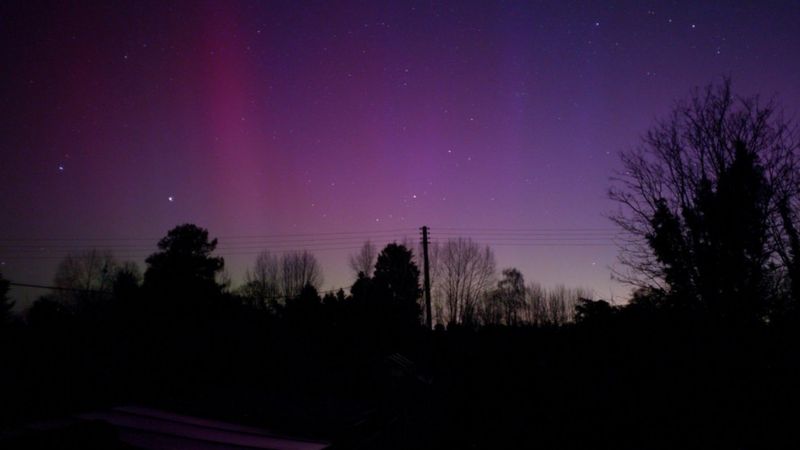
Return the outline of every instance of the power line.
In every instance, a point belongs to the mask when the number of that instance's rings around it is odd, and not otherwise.
[[[358,245],[364,241],[335,241],[333,242],[278,243],[244,244],[219,246],[214,250],[221,253],[230,253],[263,250],[281,251],[302,250],[321,250],[335,248],[347,248]],[[568,237],[488,237],[484,238],[478,237],[475,241],[501,243],[608,243],[614,241],[614,237],[570,236]],[[44,252],[52,252],[67,253],[77,251],[86,250],[86,247],[68,246],[23,246],[1,246],[2,251],[10,253],[29,255]],[[98,250],[106,250],[119,253],[129,253],[133,254],[158,252],[158,247],[148,246],[114,246],[101,248]],[[436,238],[436,242],[444,242],[449,239]]]
[[[287,233],[265,234],[243,235],[219,235],[212,237],[218,239],[248,239],[271,238],[312,237],[322,236],[375,235],[394,234],[404,232],[410,235],[416,234],[417,230],[414,228],[397,228],[393,229],[362,231],[319,232],[311,233]],[[25,241],[41,241],[45,242],[56,241],[150,241],[157,242],[165,236],[159,237],[24,237],[0,238],[0,242]]]
[[[618,228],[610,227],[542,227],[520,228],[510,228],[488,227],[437,227],[437,230],[464,231],[528,231],[532,232],[541,231],[568,231],[566,232],[575,231],[614,231]]]
[[[44,289],[71,292],[91,293],[110,294],[113,292],[105,290],[89,289],[72,288],[48,285],[29,283],[12,282],[8,281],[10,286]],[[346,290],[349,290],[353,287],[352,286],[334,288],[317,292],[321,297],[330,293],[331,294]],[[283,299],[287,300],[291,298],[286,295],[280,295],[278,296],[265,296],[264,299],[277,300]]]
[[[413,228],[394,228],[396,229],[327,232],[291,233],[257,234],[249,235],[218,235],[213,237],[219,240],[282,240],[318,240],[359,239],[365,236],[380,237],[401,235],[416,236],[417,230]],[[626,234],[622,230],[615,228],[515,228],[480,228],[458,227],[440,227],[436,234],[443,235],[459,235],[463,234],[476,235],[496,234],[501,235],[542,235],[563,234],[567,235],[576,234],[590,235],[599,234]],[[0,238],[0,242],[99,242],[108,241],[112,242],[143,241],[159,242],[163,237],[8,237]]]
[[[387,236],[347,237],[304,239],[292,239],[221,243],[215,248],[220,249],[244,249],[268,246],[273,247],[320,245],[324,246],[353,244],[362,243],[367,240],[390,240],[399,238],[411,240],[411,235],[400,236],[396,235],[385,235]],[[622,234],[586,234],[582,235],[576,234],[561,235],[553,234],[481,234],[475,233],[468,235],[449,233],[440,233],[441,236],[449,238],[471,238],[475,237],[484,239],[518,241],[555,241],[586,240],[605,240],[625,236]],[[75,243],[39,244],[27,242],[23,243],[0,244],[0,248],[26,250],[61,249],[67,250],[85,248],[89,243]],[[155,244],[150,245],[132,244],[113,244],[100,247],[98,249],[118,249],[145,250],[149,251],[158,248]]]
[[[216,247],[215,253],[223,257],[250,256],[266,251],[277,254],[283,254],[295,251],[306,251],[317,252],[357,250],[364,241],[386,241],[411,240],[418,230],[404,228],[385,230],[325,232],[321,233],[295,233],[252,235],[224,235],[217,238],[224,241]],[[484,245],[503,247],[607,247],[616,246],[617,239],[624,238],[625,234],[617,230],[609,232],[607,228],[487,228],[443,227],[436,239],[429,239],[430,243],[441,244],[456,238],[468,238]],[[100,245],[99,250],[108,250],[118,258],[141,259],[159,251],[154,239],[149,239],[153,244],[136,244],[146,238],[74,238],[0,238],[0,254],[5,261],[39,261],[61,259],[74,252],[79,252]]]
[[[610,243],[512,243],[502,242],[498,243],[490,242],[479,242],[477,243],[492,246],[504,246],[527,247],[616,247],[616,244]]]
[[[539,242],[556,241],[589,241],[593,240],[598,241],[605,241],[613,238],[614,237],[598,236],[568,236],[564,237],[550,236],[516,236],[518,237],[508,236],[482,237],[479,236],[477,240],[505,241],[528,242],[534,242],[541,241]],[[450,236],[446,236],[444,237],[451,238]]]
[[[11,286],[45,289],[63,291],[78,292],[89,293],[103,293],[110,294],[110,291],[87,289],[71,288],[55,286],[43,285],[28,283],[9,282],[8,284]]]
[[[527,241],[521,240],[499,241],[494,240],[488,241],[479,239],[474,242],[494,247],[581,247],[589,248],[594,247],[617,247],[616,243],[612,242],[592,241],[564,242],[563,240],[549,241]],[[235,251],[224,249],[215,250],[215,255],[223,257],[248,256],[258,255],[265,251],[276,254],[286,254],[295,251],[323,252],[336,251],[349,251],[358,250],[361,246],[329,247],[316,247],[312,248],[300,246],[293,246],[276,249],[267,247],[240,248]],[[0,257],[3,261],[33,261],[62,259],[70,255],[70,250],[62,250],[58,252],[44,249],[45,255],[34,252],[22,253],[8,253]],[[144,259],[156,252],[156,248],[151,251],[141,252],[111,251],[116,258]],[[435,239],[429,241],[434,244],[443,244],[449,240]]]
[[[505,232],[497,231],[493,232],[483,231],[465,231],[461,232],[451,231],[438,232],[437,235],[454,236],[612,236],[624,234],[628,234],[619,231],[615,232],[602,231],[588,232],[558,232],[554,231],[550,232]]]
[[[362,237],[342,237],[338,238],[300,239],[267,240],[257,241],[219,243],[216,249],[231,248],[245,248],[259,246],[273,246],[306,245],[314,244],[323,245],[364,243],[365,239]],[[85,248],[90,243],[58,243],[54,244],[16,243],[10,244],[0,244],[0,248],[29,249],[55,248],[62,249],[66,249]],[[126,249],[139,249],[148,250],[157,248],[157,244],[153,243],[148,245],[142,244],[115,244],[99,246],[99,249],[109,248]],[[400,237],[395,235],[379,236],[369,236],[369,240],[382,240]],[[404,238],[410,238],[410,236],[404,236]]]
[[[29,254],[31,255],[13,255],[3,256],[2,259],[6,261],[19,260],[37,260],[62,259],[70,254],[68,253],[44,255]],[[361,247],[355,246],[349,246],[347,247],[308,248],[295,248],[272,252],[278,254],[285,254],[294,251],[325,252],[328,251],[335,251],[356,250]],[[221,251],[214,252],[216,255],[224,257],[231,256],[239,256],[258,255],[265,249],[259,250],[254,250],[250,251],[229,252]],[[117,258],[145,258],[156,252],[134,253],[128,253],[120,252],[112,254]]]

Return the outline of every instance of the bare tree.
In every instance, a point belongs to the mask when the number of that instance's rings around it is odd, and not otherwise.
[[[536,282],[531,282],[526,289],[526,297],[525,320],[528,324],[539,326],[545,324],[547,320],[547,307],[546,298],[547,294],[543,286]]]
[[[323,280],[320,266],[315,256],[311,252],[305,251],[299,251],[289,252],[283,255],[281,259],[281,280],[282,294],[287,298],[297,297],[302,291],[305,286],[309,285],[318,290],[321,285]]]
[[[519,318],[522,322],[536,326],[551,325],[558,326],[573,322],[575,318],[575,308],[580,299],[593,299],[592,291],[584,288],[568,288],[563,285],[558,285],[549,291],[540,284],[532,281],[525,289],[525,297],[524,304],[520,309]]]
[[[547,318],[546,322],[549,324],[558,326],[567,322],[569,307],[569,296],[567,288],[563,285],[559,285],[548,292],[547,298]]]
[[[470,239],[459,238],[446,241],[437,251],[437,265],[434,272],[435,284],[438,295],[437,300],[443,303],[444,316],[448,323],[474,324],[480,303],[488,293],[493,283],[495,271],[495,256],[488,246],[482,247]]]
[[[268,251],[262,251],[257,257],[254,266],[252,270],[247,270],[245,274],[245,282],[242,288],[242,294],[251,302],[252,306],[260,308],[273,308],[276,304],[277,300],[281,293],[281,265],[278,257]]]
[[[354,272],[354,274],[357,278],[359,273],[362,273],[368,277],[373,275],[372,274],[378,254],[377,248],[371,241],[367,240],[358,252],[349,256],[348,261],[350,267]]]
[[[57,294],[60,301],[66,306],[74,308],[79,308],[97,300],[109,298],[110,294],[119,266],[111,251],[91,249],[81,253],[69,254],[59,263],[53,283],[60,289]]]

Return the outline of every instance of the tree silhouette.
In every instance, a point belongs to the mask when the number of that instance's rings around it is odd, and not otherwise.
[[[593,300],[584,298],[580,298],[575,307],[575,319],[577,323],[582,324],[586,323],[597,324],[604,324],[608,322],[616,311],[609,303],[603,300]]]
[[[185,295],[210,294],[217,294],[221,292],[221,287],[216,280],[216,276],[224,267],[224,258],[211,256],[217,245],[217,239],[209,240],[207,230],[192,224],[183,224],[172,229],[157,243],[160,251],[149,256],[146,260],[148,266],[144,278],[144,288],[160,293]]]
[[[313,285],[307,284],[303,288],[298,295],[292,298],[287,298],[286,302],[285,313],[293,325],[301,324],[305,327],[312,328],[316,327],[321,318],[322,310],[322,301],[317,290]]]
[[[781,218],[781,222],[786,235],[785,245],[778,245],[777,250],[787,269],[787,275],[789,279],[789,287],[792,301],[788,308],[792,314],[796,314],[800,308],[800,234],[797,229],[793,212],[789,204],[789,200],[784,198],[779,203],[779,211]],[[780,244],[784,244],[781,240]]]
[[[388,302],[394,312],[397,321],[405,325],[415,326],[419,324],[421,310],[418,303],[421,293],[419,278],[420,272],[413,259],[413,252],[401,244],[392,243],[386,246],[378,256],[375,266],[373,281],[376,294],[384,301]]]
[[[1,272],[0,275],[0,328],[7,324],[10,320],[11,316],[11,310],[15,303],[8,298],[8,293],[10,289],[10,282],[3,277]]]
[[[545,323],[557,326],[563,325],[571,321],[574,316],[574,309],[577,302],[580,298],[585,298],[589,296],[585,294],[579,289],[570,289],[563,285],[557,285],[548,292],[546,298],[546,311],[547,311]]]
[[[483,326],[498,326],[504,323],[504,299],[502,294],[497,288],[486,295],[484,302],[479,307],[479,314]]]
[[[281,259],[281,283],[283,296],[287,298],[292,298],[299,295],[308,284],[318,290],[321,285],[323,280],[321,269],[315,256],[310,252],[304,250],[285,253]]]
[[[69,254],[59,263],[54,280],[54,285],[62,289],[57,292],[57,298],[67,307],[79,310],[86,307],[92,307],[98,301],[110,299],[110,292],[120,265],[110,251],[92,249],[84,252]]]
[[[241,290],[243,295],[252,306],[263,309],[275,310],[278,298],[281,294],[281,270],[279,258],[275,255],[267,251],[263,251],[257,256],[255,264],[252,270],[247,270],[245,274],[245,283]]]
[[[792,152],[797,148],[788,124],[779,117],[773,104],[761,105],[757,98],[741,99],[734,96],[728,79],[720,86],[711,86],[696,92],[688,102],[678,104],[670,116],[648,132],[640,148],[622,154],[623,169],[609,195],[622,206],[613,219],[625,232],[621,260],[631,271],[618,276],[641,287],[660,288],[669,293],[672,301],[727,317],[746,315],[755,320],[763,314],[767,298],[778,295],[771,280],[790,275],[795,253],[777,251],[792,233],[789,200],[797,196],[797,172]],[[786,205],[782,220],[780,213],[782,204]]]
[[[766,264],[769,257],[767,228],[768,224],[769,191],[756,155],[746,149],[743,143],[736,142],[735,155],[729,166],[720,173],[715,188],[709,180],[702,178],[693,203],[681,211],[682,218],[675,216],[661,199],[653,219],[653,232],[648,238],[656,257],[665,267],[665,279],[679,298],[700,302],[717,314],[725,315],[738,314],[757,318],[765,305],[765,292]]]
[[[449,324],[462,324],[471,325],[475,324],[480,304],[488,294],[493,282],[495,271],[495,260],[493,252],[488,246],[482,247],[469,238],[450,239],[438,248],[434,275],[438,300],[444,303],[445,318]]]
[[[495,293],[499,300],[502,309],[503,321],[506,325],[513,326],[518,325],[521,319],[520,312],[525,304],[526,290],[524,278],[521,272],[515,268],[509,268],[502,271],[503,278],[498,283]]]
[[[364,299],[369,298],[373,295],[373,291],[374,287],[373,279],[365,274],[364,272],[360,272],[356,280],[353,284],[350,289],[351,294],[354,299]]]
[[[130,301],[137,297],[142,280],[142,276],[139,268],[137,264],[133,262],[125,262],[117,271],[112,284],[112,293],[115,300],[122,301]]]
[[[70,312],[65,308],[63,304],[46,295],[35,300],[27,311],[26,316],[27,323],[34,327],[42,329],[53,329],[70,317]]]
[[[526,288],[526,303],[524,311],[524,316],[527,323],[531,325],[540,326],[545,324],[547,316],[546,290],[542,285],[536,282],[530,282]]]
[[[378,252],[375,246],[371,241],[367,240],[362,246],[357,253],[349,255],[348,264],[358,278],[358,274],[363,272],[366,276],[371,276]]]
[[[503,277],[498,281],[497,285],[486,297],[484,302],[479,306],[480,310],[480,314],[484,325],[503,325],[514,326],[520,324],[520,313],[525,304],[526,296],[526,289],[523,276],[516,268],[509,268],[502,271]]]

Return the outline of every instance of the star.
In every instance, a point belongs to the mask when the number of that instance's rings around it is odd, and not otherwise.
[[[169,196],[168,199],[169,202],[173,202],[174,201],[174,197],[173,196]]]

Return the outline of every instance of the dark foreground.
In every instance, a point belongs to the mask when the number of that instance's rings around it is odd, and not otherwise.
[[[112,410],[123,405],[135,405],[264,429],[314,442],[331,443],[332,448],[394,449],[603,448],[797,448],[796,422],[800,377],[797,327],[790,323],[735,328],[673,318],[601,319],[558,328],[485,328],[480,330],[394,331],[375,325],[279,321],[232,307],[189,319],[145,319],[135,314],[61,319],[2,331],[2,424],[0,448],[34,448],[58,441],[57,447],[132,448],[119,441],[118,431],[95,422],[67,427],[55,432],[32,431],[31,424]]]

